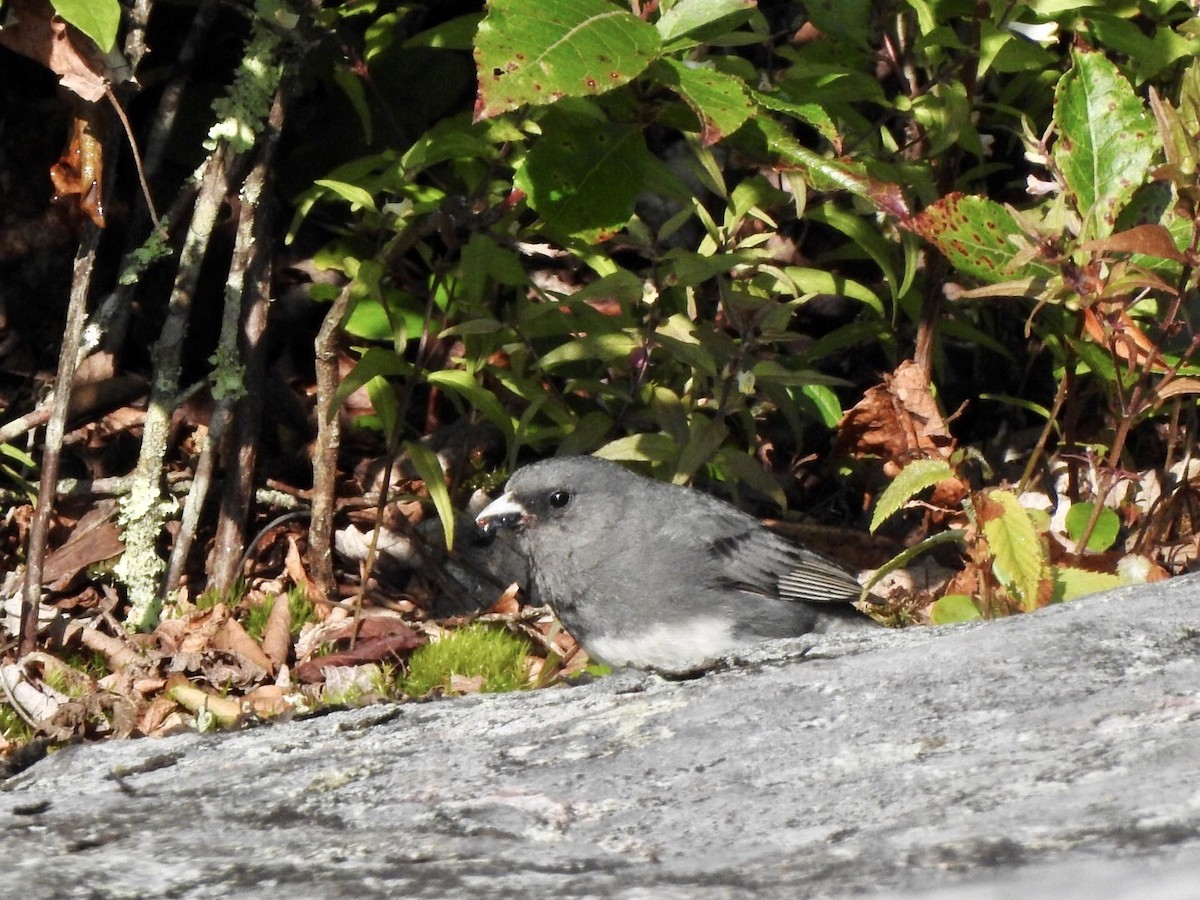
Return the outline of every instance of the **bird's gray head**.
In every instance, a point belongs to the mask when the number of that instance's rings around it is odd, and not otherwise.
[[[507,482],[504,493],[476,516],[476,524],[488,535],[504,528],[522,530],[555,521],[577,512],[581,500],[585,502],[600,487],[604,487],[606,495],[627,479],[637,479],[617,464],[597,458],[580,456],[551,459],[521,468]]]

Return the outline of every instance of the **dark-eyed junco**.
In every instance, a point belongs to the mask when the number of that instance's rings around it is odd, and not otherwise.
[[[518,529],[529,560],[531,584],[523,585],[537,601],[550,604],[568,630],[595,657],[613,666],[627,665],[673,670],[684,669],[757,641],[844,628],[873,627],[877,623],[849,604],[860,596],[860,585],[836,564],[773,533],[747,513],[702,492],[641,477],[612,462],[593,457],[563,457],[521,467],[508,481],[504,494],[478,514],[476,522],[486,533],[502,528]]]

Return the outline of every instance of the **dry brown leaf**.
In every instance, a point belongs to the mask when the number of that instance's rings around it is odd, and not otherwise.
[[[1123,308],[1111,312],[1106,316],[1102,316],[1102,311],[1094,306],[1083,310],[1083,325],[1088,336],[1101,347],[1108,348],[1119,358],[1140,366],[1152,361],[1154,369],[1161,370],[1165,368],[1161,355],[1152,341]]]
[[[1158,224],[1142,224],[1102,239],[1089,241],[1081,244],[1079,249],[1086,251],[1117,252],[1143,254],[1183,263],[1187,262],[1186,258],[1178,249],[1167,228]]]
[[[176,709],[176,702],[164,694],[160,694],[152,698],[140,714],[136,726],[136,731],[148,736],[161,733],[164,728],[164,723]]]
[[[111,499],[98,501],[76,524],[68,540],[60,547],[50,553],[44,563],[42,584],[54,585],[53,590],[64,590],[69,582],[86,567],[115,557],[125,550],[115,521],[117,501]]]
[[[103,228],[105,224],[102,195],[103,171],[103,145],[93,133],[91,124],[83,116],[76,116],[68,143],[60,159],[51,166],[49,174],[55,189],[55,201],[59,203],[70,201],[98,227]]]
[[[256,715],[263,718],[272,718],[293,711],[293,706],[284,698],[284,690],[276,685],[264,685],[254,689],[245,695],[245,700]]]
[[[352,649],[325,655],[311,659],[297,665],[293,673],[296,679],[304,683],[316,683],[324,680],[323,670],[328,667],[340,667],[355,666],[382,661],[394,658],[421,645],[424,641],[416,633],[409,630],[408,634],[396,634],[385,637],[359,640]]]
[[[289,601],[286,594],[277,594],[264,628],[262,643],[263,651],[272,664],[272,671],[276,672],[287,662],[292,643],[290,631],[292,623]]]
[[[325,599],[323,594],[311,581],[304,566],[303,555],[300,551],[295,535],[288,533],[287,538],[288,547],[285,558],[285,568],[288,575],[296,586],[302,589],[307,597],[314,602]]]
[[[201,653],[213,646],[214,637],[221,631],[229,615],[229,609],[222,603],[218,603],[208,610],[199,612],[185,619],[174,620],[181,628],[177,641],[178,653],[187,654]],[[158,631],[172,630],[171,619],[160,624]]]
[[[94,103],[104,97],[110,73],[99,50],[89,41],[82,39],[76,44],[69,26],[54,14],[54,10],[46,0],[9,0],[6,11],[8,20],[0,31],[0,44],[45,66],[58,75],[63,86],[85,100]]]
[[[520,587],[515,581],[501,595],[492,606],[488,608],[487,613],[501,615],[517,615],[520,610],[520,604],[518,598]]]
[[[450,677],[449,689],[451,693],[460,694],[468,694],[481,692],[486,683],[486,679],[483,675],[469,676],[452,673]]]
[[[883,384],[870,388],[853,408],[847,412],[839,426],[838,448],[841,453],[856,456],[877,456],[885,461],[885,471],[894,476],[912,458],[948,458],[954,443],[922,368],[913,361],[905,361],[890,375],[885,376]]]
[[[246,632],[239,622],[231,617],[225,619],[221,628],[213,637],[212,648],[233,653],[267,673],[274,673],[275,667],[259,645]]]

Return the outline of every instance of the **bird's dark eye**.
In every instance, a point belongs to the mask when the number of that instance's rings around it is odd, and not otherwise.
[[[563,490],[557,490],[550,494],[549,499],[550,506],[556,509],[562,509],[568,504],[571,498],[571,494],[567,491]]]

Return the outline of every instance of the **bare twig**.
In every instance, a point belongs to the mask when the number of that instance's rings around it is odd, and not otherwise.
[[[73,279],[63,340],[60,352],[56,386],[51,414],[47,428],[41,471],[39,494],[30,530],[22,604],[20,654],[23,656],[35,650],[43,568],[47,546],[48,530],[55,503],[61,447],[68,417],[72,381],[87,315],[87,302],[101,229],[90,223],[85,229],[75,260]]]
[[[338,384],[337,341],[350,302],[350,286],[348,282],[326,314],[315,342],[316,373],[318,394],[316,408],[318,433],[313,455],[314,475],[312,517],[309,540],[309,560],[310,574],[321,591],[330,597],[335,589],[332,554],[332,521],[335,505],[335,494],[340,428],[333,400]]]
[[[235,407],[246,392],[246,373],[239,344],[244,302],[251,261],[256,249],[261,255],[266,243],[255,239],[259,203],[272,166],[282,120],[282,89],[279,89],[272,107],[272,127],[263,135],[256,161],[242,187],[239,220],[225,288],[225,302],[213,376],[216,403],[196,468],[194,489],[188,494],[171,554],[164,591],[169,594],[175,589],[182,575],[195,534],[223,438],[234,416]]]

